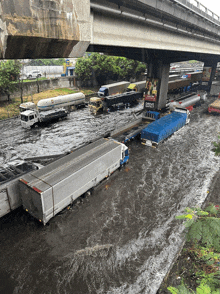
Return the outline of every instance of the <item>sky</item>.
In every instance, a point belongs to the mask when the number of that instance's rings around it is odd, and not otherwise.
[[[218,0],[198,0],[198,1],[210,10],[219,16],[220,16],[220,1]]]

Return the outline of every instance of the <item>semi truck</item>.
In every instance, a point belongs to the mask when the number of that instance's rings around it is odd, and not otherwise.
[[[118,94],[125,92],[127,88],[130,84],[130,82],[126,81],[121,81],[123,82],[119,82],[106,85],[102,85],[100,89],[98,91],[98,97],[105,97],[113,95]]]
[[[19,108],[21,114],[23,111],[36,109],[40,111],[45,111],[50,110],[56,108],[68,107],[68,108],[72,107],[79,108],[85,106],[85,96],[83,93],[79,92],[80,93],[75,93],[67,95],[59,96],[50,98],[42,99],[38,101],[37,106],[35,103],[31,102],[22,103]]]
[[[144,81],[140,81],[135,83],[131,83],[128,87],[126,91],[134,91],[143,93],[145,91],[146,85],[146,80]]]
[[[49,123],[57,120],[66,118],[68,114],[68,111],[62,108],[57,108],[59,109],[56,109],[40,112],[37,110],[27,110],[21,113],[20,117],[21,121],[21,126],[24,128],[29,128],[37,126],[41,126],[41,125]]]
[[[141,132],[141,140],[143,145],[145,145],[155,147],[161,142],[166,139],[186,124],[189,123],[189,112],[187,109],[181,108],[175,108],[175,110],[170,114],[168,114],[156,120],[150,124],[144,129]]]
[[[79,197],[94,187],[104,179],[112,174],[116,170],[127,162],[129,157],[127,146],[112,139],[106,139],[102,138],[94,142],[82,147],[42,168],[38,171],[35,171],[21,177],[19,181],[20,190],[23,208],[30,214],[45,225],[49,220]]]
[[[168,86],[168,93],[178,93],[192,91],[192,90],[195,91],[199,86],[201,82],[202,74],[201,70],[197,72],[187,73],[180,78],[178,78],[174,80],[173,79],[169,79]]]
[[[99,98],[101,97],[94,97],[90,98],[89,108],[91,112],[95,115],[99,113],[112,111],[121,107],[128,106],[133,106],[136,102],[137,104],[137,100],[142,98],[142,93],[140,92],[130,91],[125,93]]]

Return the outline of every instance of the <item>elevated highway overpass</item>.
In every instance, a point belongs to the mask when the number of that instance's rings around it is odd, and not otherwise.
[[[203,6],[196,0],[69,0],[2,0],[0,4],[0,58],[26,58],[77,57],[82,55],[88,49],[108,52],[117,52],[128,55],[133,55],[140,60],[146,60],[147,56],[156,50],[158,56],[163,57],[166,50],[166,57],[168,61],[176,61],[194,57],[205,58],[206,54],[214,58],[220,55],[220,18]]]
[[[205,66],[211,66],[214,74],[216,65],[220,58],[220,17],[203,6],[196,0],[61,0],[1,0],[0,5],[0,58],[12,59],[37,58],[80,57],[87,51],[103,52],[114,55],[124,56],[148,63],[148,76],[161,79],[161,93],[166,93],[170,63],[184,60],[195,59],[205,62]],[[158,107],[163,107],[167,95],[160,97]]]

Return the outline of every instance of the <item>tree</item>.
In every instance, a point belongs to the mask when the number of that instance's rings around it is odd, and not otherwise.
[[[128,80],[131,78],[136,78],[142,74],[146,69],[146,65],[138,61],[125,58],[126,57],[120,57],[110,56],[98,53],[88,53],[85,57],[79,58],[76,64],[75,71],[77,75],[78,79],[80,79],[83,83],[91,79],[93,74],[100,85],[104,84],[108,79],[115,80],[124,80],[124,79]]]
[[[75,67],[75,71],[79,79],[83,82],[90,80],[92,77],[92,63],[90,58],[88,57],[84,57],[86,58],[79,58],[77,62]]]
[[[5,61],[2,61],[0,64],[0,92],[3,93],[7,94],[8,98],[8,102],[10,99],[10,95],[14,90],[15,87],[14,82],[15,81],[19,78],[20,73],[21,65],[19,61],[9,60]]]

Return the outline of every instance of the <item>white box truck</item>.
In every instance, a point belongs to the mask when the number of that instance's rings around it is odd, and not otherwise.
[[[129,157],[128,152],[128,148],[123,144],[111,139],[100,139],[79,149],[68,155],[50,164],[39,170],[22,177],[19,182],[23,208],[45,225],[50,219],[80,196],[95,186],[117,169],[122,165],[126,163]]]

